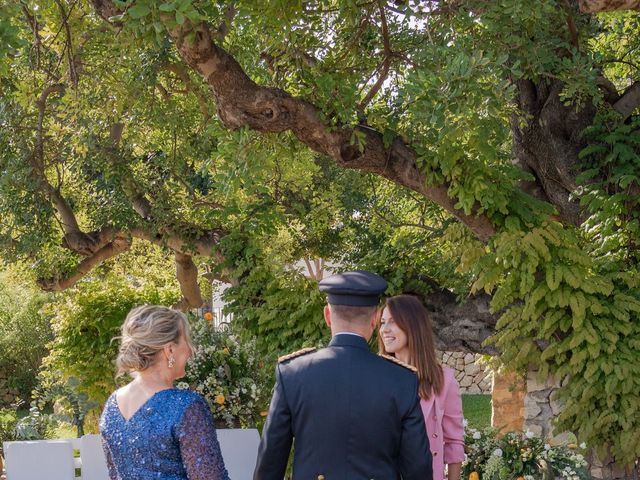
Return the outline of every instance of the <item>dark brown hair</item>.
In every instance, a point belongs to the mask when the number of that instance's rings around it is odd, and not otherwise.
[[[439,394],[443,388],[444,378],[442,368],[436,357],[432,325],[426,309],[416,297],[409,295],[399,295],[386,299],[386,306],[396,324],[407,336],[409,355],[409,363],[418,369],[419,385],[419,394],[421,398],[428,399],[432,393]],[[392,355],[386,351],[380,334],[378,338],[379,349],[381,353]]]

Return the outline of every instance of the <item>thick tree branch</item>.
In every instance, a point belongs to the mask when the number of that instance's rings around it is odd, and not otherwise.
[[[94,245],[94,241],[82,232],[72,209],[60,192],[60,184],[57,189],[47,180],[45,169],[44,138],[44,121],[48,97],[53,93],[64,94],[64,84],[54,84],[46,88],[35,103],[38,109],[37,134],[35,151],[31,158],[32,162],[32,175],[41,186],[60,216],[61,225],[65,235],[66,246],[72,250],[83,255],[92,255],[98,248]]]
[[[618,10],[640,10],[640,0],[579,0],[580,10],[585,13],[595,13]]]
[[[43,279],[38,279],[37,283],[43,291],[61,291],[71,287],[77,283],[82,278],[94,268],[106,260],[114,257],[127,250],[130,246],[129,239],[123,236],[119,236],[111,242],[99,249],[95,253],[81,261],[74,271],[65,277],[59,277]]]
[[[398,138],[387,148],[380,133],[367,127],[351,128],[333,128],[323,122],[319,109],[313,105],[276,88],[261,87],[252,81],[233,57],[213,42],[213,33],[207,24],[194,25],[187,21],[169,32],[186,64],[200,73],[212,89],[220,118],[228,128],[248,127],[260,132],[275,133],[290,131],[304,144],[313,150],[330,157],[342,167],[363,170],[387,177],[398,183],[414,190],[440,205],[470,228],[478,238],[487,241],[496,231],[487,217],[470,215],[455,207],[456,201],[448,196],[448,185],[427,186],[425,177],[417,167],[417,153]],[[102,18],[107,18],[113,14],[113,2],[92,0]],[[363,151],[354,145],[354,139],[359,133],[365,141]],[[192,33],[194,41],[189,41],[185,38]]]
[[[628,88],[622,96],[612,107],[620,114],[625,121],[640,105],[640,81],[635,83],[630,87]]]
[[[198,308],[204,303],[198,283],[198,270],[193,261],[191,256],[176,252],[175,256],[176,268],[176,276],[180,285],[183,298],[175,307],[183,310],[187,310],[191,308]]]
[[[221,229],[217,229],[206,232],[195,240],[185,239],[177,233],[169,231],[159,233],[143,227],[131,228],[130,233],[133,237],[143,239],[160,246],[169,248],[175,252],[187,255],[191,255],[196,254],[212,258],[218,262],[222,262],[224,258],[217,248],[221,240],[227,233]]]

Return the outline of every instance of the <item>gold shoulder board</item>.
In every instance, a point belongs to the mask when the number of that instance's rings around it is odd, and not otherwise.
[[[414,373],[418,373],[418,372],[417,368],[402,361],[392,356],[383,354],[379,354],[379,356],[393,362],[410,370],[414,372]]]
[[[312,352],[316,350],[316,348],[314,347],[307,347],[292,353],[279,357],[278,360],[279,363],[288,360],[307,354]]]

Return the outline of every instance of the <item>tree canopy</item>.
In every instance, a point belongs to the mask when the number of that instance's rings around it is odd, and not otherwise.
[[[640,153],[640,26],[637,1],[601,0],[398,1],[216,2],[193,0],[91,0],[7,1],[0,12],[1,87],[0,116],[0,241],[4,260],[29,265],[43,290],[66,289],[139,242],[156,244],[173,255],[184,309],[202,304],[198,273],[253,287],[235,295],[240,309],[291,304],[264,300],[292,282],[282,265],[307,257],[372,268],[386,274],[394,291],[410,290],[422,295],[434,316],[441,344],[470,350],[493,349],[510,368],[536,368],[566,379],[559,425],[626,463],[640,458],[640,379],[632,375],[640,356]],[[273,333],[278,327],[278,317],[255,315]]]

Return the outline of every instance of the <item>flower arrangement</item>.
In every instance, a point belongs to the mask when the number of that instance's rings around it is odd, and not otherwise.
[[[527,480],[548,479],[585,480],[591,478],[586,467],[587,463],[580,451],[584,451],[587,445],[553,445],[536,436],[530,431],[523,433],[511,432],[499,437],[496,429],[481,431],[469,428],[465,433],[465,442],[466,458],[463,464],[463,477],[472,480]]]
[[[274,379],[273,374],[272,362],[262,359],[256,350],[256,343],[252,340],[241,340],[234,332],[216,330],[212,322],[205,319],[196,318],[191,320],[191,329],[194,348],[194,355],[188,364],[185,379],[178,384],[179,388],[191,388],[203,395],[210,407],[217,425],[233,428],[244,427],[254,428],[261,423],[266,415],[266,408],[268,404]]]

